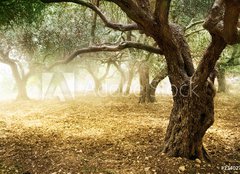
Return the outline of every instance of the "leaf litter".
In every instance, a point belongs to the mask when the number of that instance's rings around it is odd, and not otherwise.
[[[58,101],[43,101],[5,102],[0,103],[0,173],[7,174],[21,174],[25,173],[36,174],[151,174],[186,173],[228,173],[229,171],[222,170],[222,166],[240,166],[240,138],[239,134],[240,122],[240,103],[239,96],[226,95],[220,94],[215,99],[216,106],[215,113],[215,123],[208,131],[204,139],[204,143],[212,159],[212,163],[208,164],[203,161],[195,160],[189,160],[181,158],[171,158],[161,153],[163,146],[165,133],[172,104],[171,96],[159,96],[157,104],[150,104],[142,105],[137,103],[137,98],[132,96],[128,97],[109,97],[101,98],[90,96],[79,98],[73,101],[60,102]],[[238,171],[230,171],[237,173]]]

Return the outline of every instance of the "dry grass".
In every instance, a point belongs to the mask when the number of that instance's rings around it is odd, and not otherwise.
[[[8,103],[0,103],[0,173],[9,174],[29,172],[39,174],[76,173],[131,173],[135,174],[148,173],[176,173],[181,165],[186,166],[186,173],[194,173],[198,172],[203,173],[212,172],[222,173],[221,166],[226,165],[240,165],[240,148],[239,144],[240,138],[239,133],[240,121],[240,102],[238,96],[231,96],[221,95],[216,98],[216,120],[214,125],[209,130],[205,138],[205,144],[213,159],[213,164],[210,165],[202,163],[200,167],[196,167],[194,161],[178,158],[169,158],[161,154],[164,136],[172,103],[171,98],[167,96],[163,96],[158,99],[159,103],[146,105],[138,105],[136,97],[120,98],[121,97],[109,98],[83,97],[73,101],[64,102],[52,101],[38,102],[40,101],[32,101]]]

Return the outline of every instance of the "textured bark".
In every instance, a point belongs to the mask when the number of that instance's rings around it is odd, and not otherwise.
[[[172,112],[171,111],[170,119],[166,134],[164,151],[167,155],[172,156],[178,156],[185,157],[189,159],[194,159],[198,158],[201,159],[210,160],[203,146],[203,137],[208,128],[213,124],[214,120],[214,109],[213,98],[215,93],[212,89],[210,85],[206,84],[205,88],[198,92],[197,95],[193,94],[194,95],[188,95],[188,97],[182,97],[180,93],[174,98],[174,102]],[[183,95],[187,95],[188,91],[182,90]]]
[[[209,158],[202,144],[204,135],[209,127],[213,124],[214,120],[214,106],[213,99],[215,95],[215,89],[213,84],[215,76],[214,73],[208,73],[214,71],[214,66],[220,55],[226,44],[223,40],[218,37],[213,36],[213,41],[207,50],[204,56],[200,65],[192,77],[187,76],[180,78],[176,79],[176,70],[169,73],[173,74],[170,78],[173,90],[174,100],[173,108],[171,114],[169,123],[166,134],[165,141],[165,145],[164,152],[171,156],[178,156],[185,157],[191,159],[198,158],[208,160]],[[171,72],[172,69],[169,68]],[[177,54],[177,51],[174,53]]]

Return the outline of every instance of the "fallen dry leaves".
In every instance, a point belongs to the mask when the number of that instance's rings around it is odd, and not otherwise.
[[[12,174],[17,173],[21,174],[25,172],[40,174],[78,174],[99,173],[110,174],[126,173],[139,174],[148,174],[159,173],[163,174],[180,172],[185,173],[223,173],[220,166],[227,165],[240,165],[240,137],[239,132],[240,122],[240,101],[238,96],[218,95],[216,99],[216,109],[215,124],[209,129],[204,142],[213,160],[212,164],[201,163],[180,158],[170,158],[160,153],[163,147],[164,134],[167,124],[172,102],[170,96],[162,96],[158,97],[158,103],[154,104],[142,105],[137,103],[137,98],[133,97],[115,97],[99,98],[91,96],[86,97],[82,97],[74,101],[61,102],[57,101],[31,101],[7,103],[0,103],[0,173]]]

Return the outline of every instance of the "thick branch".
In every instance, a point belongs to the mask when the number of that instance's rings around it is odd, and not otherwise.
[[[200,86],[204,84],[207,80],[207,79],[213,71],[215,67],[216,63],[220,56],[222,52],[225,48],[227,44],[226,43],[223,38],[215,35],[212,35],[212,41],[210,45],[204,55],[197,69],[192,78],[193,83],[198,85]]]
[[[15,63],[15,61],[9,58],[9,54],[10,50],[6,53],[5,53],[2,51],[0,51],[0,61],[5,64],[10,65],[16,64]]]
[[[97,13],[93,11],[93,18],[91,30],[91,44],[95,42],[95,33],[96,29],[97,17]],[[97,5],[95,6],[99,8],[99,1],[101,0],[96,0],[94,2],[93,0],[94,5]]]
[[[142,28],[145,34],[150,34],[151,36],[152,30],[150,30],[154,28],[154,20],[153,16],[145,11],[144,9],[140,8],[139,7],[133,0],[105,0],[111,2],[112,2],[119,6],[122,10],[123,11],[127,14],[128,17],[137,23],[141,30]]]
[[[164,24],[168,24],[169,11],[171,2],[171,0],[156,0],[155,9],[155,13],[154,11],[155,18],[159,23]]]
[[[225,0],[225,7],[224,24],[224,28],[223,33],[224,31],[224,37],[227,42],[227,43],[234,44],[238,42],[240,42],[240,36],[238,36],[238,32],[237,28],[239,16],[240,10],[240,1],[232,0]]]
[[[151,13],[150,6],[150,4],[149,0],[136,0],[139,7],[145,11],[147,13]]]
[[[50,66],[48,69],[51,69],[56,66],[62,64],[66,64],[70,62],[78,56],[78,55],[87,53],[98,52],[105,52],[103,51],[110,52],[114,52],[123,50],[129,48],[134,48],[143,50],[154,53],[158,54],[162,54],[162,50],[158,48],[156,48],[139,43],[133,42],[123,42],[118,45],[114,46],[105,45],[99,46],[93,46],[86,48],[80,49],[76,51],[68,57],[65,59],[57,62]]]
[[[70,2],[78,4],[86,7],[89,8],[95,12],[102,20],[105,23],[106,27],[113,28],[111,29],[122,31],[139,30],[139,29],[138,25],[134,23],[132,24],[125,24],[127,25],[115,23],[110,22],[97,6],[96,6],[91,3],[80,0],[41,0],[42,2],[47,3],[51,3],[66,2]]]
[[[231,45],[233,44],[240,43],[240,35],[237,28],[239,15],[240,11],[240,1],[230,0],[216,0],[213,6],[207,19],[204,24],[204,28],[206,29],[212,34],[218,35],[220,37],[224,38],[224,39],[226,43]]]
[[[17,84],[21,83],[22,79],[20,74],[18,70],[17,63],[13,60],[8,57],[9,52],[5,53],[2,52],[4,51],[0,51],[0,62],[1,62],[10,66],[13,76],[14,77]]]

